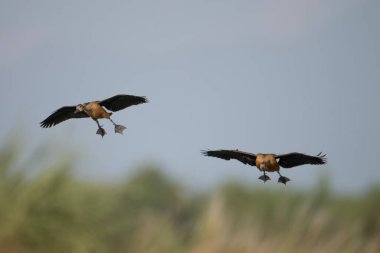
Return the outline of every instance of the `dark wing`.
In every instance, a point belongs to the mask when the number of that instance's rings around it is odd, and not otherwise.
[[[106,107],[108,110],[113,111],[118,111],[126,108],[133,105],[137,105],[143,103],[147,103],[148,101],[145,97],[129,95],[117,95],[99,102],[100,105]]]
[[[79,112],[75,113],[76,109],[76,106],[65,106],[57,110],[44,120],[40,123],[40,126],[44,128],[48,128],[56,125],[66,120],[73,118],[81,118],[88,117],[88,115],[84,112]]]
[[[251,153],[244,152],[237,150],[216,150],[214,151],[209,150],[205,151],[201,151],[202,154],[206,156],[210,156],[219,158],[227,160],[234,159],[239,160],[240,162],[254,166],[256,165],[256,155]]]
[[[293,153],[278,155],[275,157],[279,159],[278,163],[281,167],[285,168],[289,168],[306,164],[318,165],[325,164],[327,161],[326,155],[321,153],[315,156],[306,155],[301,153],[293,152]]]

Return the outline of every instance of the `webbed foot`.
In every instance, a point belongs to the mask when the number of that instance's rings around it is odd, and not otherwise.
[[[270,177],[265,174],[263,175],[261,175],[258,179],[262,180],[264,183],[269,180],[270,180]]]
[[[106,135],[106,132],[104,128],[99,127],[96,133],[97,134],[101,135],[103,139],[104,135]]]
[[[123,131],[127,128],[125,126],[121,125],[115,125],[115,133],[118,133],[123,134]]]
[[[290,179],[286,177],[282,176],[280,176],[278,180],[279,183],[283,183],[285,186],[287,182],[291,180]]]

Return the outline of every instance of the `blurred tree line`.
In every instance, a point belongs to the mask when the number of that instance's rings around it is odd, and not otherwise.
[[[19,150],[11,143],[5,143],[0,148],[0,253],[53,252],[77,253],[88,252],[190,252],[194,253],[225,252],[380,252],[380,188],[374,187],[366,193],[359,196],[339,196],[331,193],[325,183],[308,192],[281,191],[264,188],[248,187],[233,183],[224,184],[214,191],[200,194],[194,194],[187,192],[179,185],[169,180],[155,168],[146,168],[120,182],[108,183],[97,183],[80,180],[72,174],[73,165],[71,161],[60,161],[40,169],[32,175],[27,172],[30,161],[26,161],[23,166],[18,164]],[[32,159],[43,159],[43,152],[38,152]]]

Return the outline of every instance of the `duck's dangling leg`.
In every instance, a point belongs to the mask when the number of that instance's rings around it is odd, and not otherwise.
[[[265,171],[262,171],[265,173],[258,178],[258,179],[262,180],[264,183],[269,180],[270,180],[270,177],[266,175]]]
[[[106,136],[106,132],[105,129],[101,127],[98,121],[99,120],[95,120],[98,126],[98,129],[96,133],[97,134],[101,135],[102,139],[104,136],[105,134]]]
[[[287,182],[291,180],[290,179],[281,175],[279,171],[276,172],[280,175],[280,176],[278,180],[279,183],[283,183],[285,186]]]
[[[125,126],[116,124],[110,117],[109,119],[113,124],[115,128],[113,129],[115,129],[115,133],[118,133],[123,134],[123,132],[126,128]]]

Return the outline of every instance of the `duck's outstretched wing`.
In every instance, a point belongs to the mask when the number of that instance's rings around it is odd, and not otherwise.
[[[325,154],[320,153],[315,156],[312,156],[300,153],[294,152],[291,153],[278,155],[274,156],[279,159],[278,163],[281,167],[285,168],[289,168],[306,164],[317,165],[319,165],[327,163],[327,159]]]
[[[254,154],[241,151],[237,150],[213,150],[215,151],[209,150],[204,150],[200,152],[206,156],[216,157],[219,158],[227,160],[234,159],[238,160],[244,164],[248,164],[252,166],[255,166],[256,162],[256,155]]]
[[[58,124],[66,120],[73,118],[84,118],[89,116],[84,112],[83,111],[79,112],[75,112],[76,110],[76,106],[65,106],[60,108],[51,114],[51,115],[41,122],[40,121],[40,126],[44,128],[49,128]]]
[[[99,102],[100,105],[103,106],[109,110],[114,112],[117,111],[124,109],[130,106],[136,105],[144,103],[147,103],[148,101],[145,97],[141,96],[125,95],[116,95],[114,96],[106,99]]]

